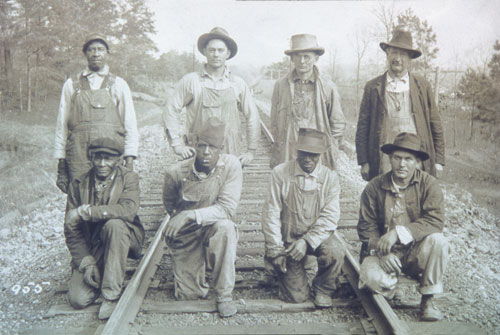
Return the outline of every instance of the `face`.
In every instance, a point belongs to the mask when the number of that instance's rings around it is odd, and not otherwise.
[[[291,55],[291,59],[294,64],[297,73],[302,74],[306,74],[312,72],[313,68],[313,67],[316,63],[319,57],[315,52],[296,52]]]
[[[213,39],[208,42],[204,49],[204,54],[207,59],[207,63],[211,68],[216,69],[224,66],[226,61],[230,55],[230,51],[227,47],[224,41],[217,39]]]
[[[198,140],[195,146],[196,154],[196,159],[195,163],[197,170],[205,172],[211,171],[215,166],[219,158],[222,147],[215,146],[208,143],[202,140]]]
[[[89,44],[85,52],[87,58],[89,69],[96,72],[100,70],[104,67],[106,59],[107,54],[107,50],[106,46],[102,43],[98,41],[94,41]]]
[[[393,75],[397,77],[401,77],[407,73],[409,69],[411,57],[408,51],[398,48],[388,47],[386,51],[387,53],[387,61],[389,70]]]
[[[96,152],[92,154],[92,161],[93,165],[96,175],[99,179],[104,179],[108,178],[118,164],[120,159],[120,155],[113,155],[109,153],[105,152]]]
[[[320,158],[320,154],[306,152],[302,151],[298,151],[297,158],[298,163],[304,172],[308,173],[312,173],[316,167],[318,163]]]
[[[417,166],[419,161],[417,157],[412,153],[400,150],[395,150],[390,156],[390,161],[394,178],[396,181],[400,181],[405,183],[412,177]]]

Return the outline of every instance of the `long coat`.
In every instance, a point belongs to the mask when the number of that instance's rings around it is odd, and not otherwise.
[[[381,155],[380,147],[387,142],[387,118],[388,114],[385,95],[387,72],[382,75],[368,82],[365,87],[359,113],[355,140],[358,165],[369,163],[370,169],[369,178],[371,179],[378,175],[379,171]],[[444,135],[440,115],[436,106],[431,85],[424,77],[410,73],[409,77],[411,108],[411,112],[414,117],[417,133],[421,141],[421,149],[430,155],[430,159],[423,162],[423,169],[432,175],[436,176],[435,163],[445,165],[445,154]]]
[[[326,153],[322,155],[323,164],[332,169],[335,169],[335,159],[338,151],[337,140],[333,141],[342,137],[345,127],[345,118],[341,108],[340,99],[336,86],[332,81],[320,76],[318,69],[314,66],[315,82],[315,106],[316,110],[315,115],[319,131],[325,132],[329,139],[330,146]],[[275,141],[273,145],[270,166],[272,168],[279,164],[295,159],[295,149],[291,147],[291,142],[289,128],[291,126],[291,120],[294,90],[294,84],[291,71],[288,76],[276,82],[272,98],[271,115],[271,132]]]

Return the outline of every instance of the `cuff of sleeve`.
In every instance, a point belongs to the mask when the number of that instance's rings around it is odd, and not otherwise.
[[[180,137],[173,137],[175,138],[171,138],[171,146],[174,147],[181,145],[182,145],[182,142]]]
[[[87,205],[82,205],[78,207],[77,211],[82,220],[86,221],[90,221],[91,219],[91,208],[89,204],[85,204]]]
[[[266,248],[265,256],[270,259],[273,259],[280,256],[285,255],[285,248],[283,247],[274,247],[272,248]]]
[[[195,216],[195,220],[198,225],[201,225],[202,223],[202,217],[199,211],[198,210],[194,210]]]
[[[308,243],[309,245],[314,251],[319,245],[320,244],[316,244],[309,236],[306,235],[301,238],[306,241],[307,245]]]
[[[413,237],[410,231],[405,227],[400,225],[396,225],[395,227],[398,238],[401,244],[406,245],[413,241]]]
[[[370,238],[368,242],[367,250],[370,255],[374,255],[375,254],[377,250],[377,246],[379,239],[380,238]]]
[[[93,256],[89,255],[88,255],[84,257],[81,262],[78,269],[81,272],[83,272],[85,268],[91,265],[96,265],[96,262]]]

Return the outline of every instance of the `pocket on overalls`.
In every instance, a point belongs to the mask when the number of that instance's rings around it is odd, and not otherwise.
[[[318,211],[317,209],[318,201],[316,192],[312,193],[312,192],[305,193],[304,191],[303,198],[303,207],[304,217],[307,219],[314,219],[317,215]]]
[[[92,118],[93,121],[104,121],[106,118],[106,113],[109,108],[109,102],[110,98],[106,90],[97,90],[91,92],[90,97],[90,102]]]

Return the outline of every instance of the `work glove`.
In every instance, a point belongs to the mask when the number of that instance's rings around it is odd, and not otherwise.
[[[276,270],[282,273],[286,273],[287,272],[286,263],[286,256],[282,255],[271,259],[270,261]]]
[[[100,273],[96,263],[94,257],[89,255],[84,257],[80,265],[79,270],[84,273],[84,281],[90,286],[98,289],[100,288],[101,280]]]
[[[67,194],[68,190],[69,180],[69,176],[66,161],[66,159],[59,159],[57,171],[56,185],[62,192]]]

